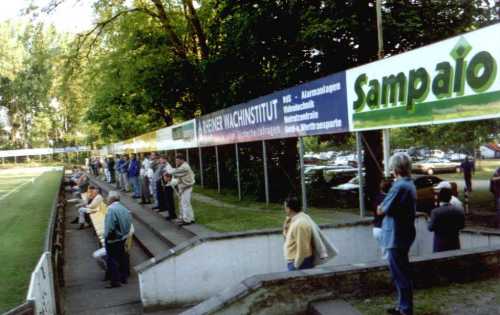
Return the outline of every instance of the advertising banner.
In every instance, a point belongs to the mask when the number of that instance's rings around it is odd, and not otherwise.
[[[341,72],[285,90],[255,99],[246,103],[203,116],[198,121],[197,131],[199,146],[207,146],[272,139],[332,133],[347,132],[349,129],[346,96],[345,72]]]
[[[122,153],[126,154],[130,154],[135,152],[134,145],[134,138],[123,141],[123,145],[122,147],[124,152]]]
[[[463,121],[500,117],[500,77],[497,70],[500,59],[500,23],[482,29],[455,37],[392,57],[352,69],[347,71],[347,89],[350,123],[353,131]]]
[[[161,151],[170,150],[183,149],[197,147],[196,132],[195,134],[196,126],[196,122],[193,118],[193,120],[187,121],[183,123],[161,129],[156,132],[156,140],[157,150]]]
[[[134,146],[135,152],[141,153],[146,152],[152,152],[157,150],[157,132],[155,131],[156,132],[151,132],[134,138]]]

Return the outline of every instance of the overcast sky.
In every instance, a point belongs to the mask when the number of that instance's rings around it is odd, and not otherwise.
[[[93,11],[91,6],[94,1],[88,0],[66,0],[57,10],[49,15],[42,15],[45,22],[54,24],[59,31],[76,33],[88,29],[92,23],[93,19]],[[9,19],[14,20],[23,19],[20,11],[28,6],[31,1],[29,0],[0,0],[0,21],[4,21]],[[34,0],[35,4],[40,7],[46,7],[50,0]]]

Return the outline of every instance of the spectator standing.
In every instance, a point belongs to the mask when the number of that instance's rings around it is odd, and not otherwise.
[[[467,190],[467,192],[471,193],[472,191],[472,175],[474,174],[475,170],[475,164],[474,162],[470,160],[468,156],[466,156],[465,160],[462,162],[460,167],[462,171],[464,176],[465,186]]]
[[[91,167],[90,160],[87,156],[85,159],[85,167],[86,171],[90,173],[91,171]]]
[[[156,203],[156,186],[154,182],[154,169],[158,163],[157,155],[153,152],[150,156],[150,161],[149,166],[146,170],[146,174],[148,181],[149,185],[150,199],[154,206]]]
[[[170,169],[167,167],[168,172],[172,174],[178,181],[178,186],[180,202],[180,219],[179,223],[182,225],[186,225],[194,223],[195,219],[193,209],[191,203],[191,199],[193,187],[195,183],[195,177],[193,172],[191,168],[184,158],[183,154],[177,154],[175,162],[177,167],[174,169]]]
[[[110,183],[114,183],[115,181],[116,176],[115,173],[115,162],[113,156],[110,156],[108,159],[108,169],[110,176]]]
[[[429,231],[434,232],[433,252],[437,252],[460,249],[459,231],[465,227],[465,216],[463,210],[460,210],[450,203],[452,195],[452,189],[446,187],[439,190],[439,195],[440,207],[433,209],[431,213],[431,218],[428,224]]]
[[[140,174],[141,188],[141,200],[140,204],[150,204],[151,202],[151,196],[149,178],[147,173],[150,168],[151,164],[150,160],[146,154],[141,164]]]
[[[140,173],[140,164],[135,154],[132,154],[132,157],[130,161],[127,173],[127,179],[131,186],[133,194],[132,198],[136,199],[141,198],[140,193],[139,175]]]
[[[168,216],[167,220],[173,220],[177,219],[175,208],[175,201],[174,194],[176,191],[177,180],[172,177],[173,176],[166,171],[168,170],[164,170],[163,175],[160,181],[159,202],[159,212],[164,212],[164,211],[168,212]]]
[[[98,161],[96,157],[92,157],[91,160],[91,165],[92,173],[94,176],[98,176],[98,167],[97,165]]]
[[[126,155],[122,155],[122,157],[119,163],[121,182],[122,191],[128,192],[129,190],[129,185],[128,181],[127,176],[129,165],[129,157]]]
[[[499,228],[500,226],[500,166],[499,169],[498,167],[490,180],[490,190],[494,197],[495,202],[496,218],[496,227]]]
[[[154,186],[155,200],[155,204],[153,207],[154,210],[159,210],[159,195],[160,187],[159,189],[161,177],[165,169],[171,169],[171,167],[164,156],[160,156],[156,165],[156,168],[154,169],[153,178]]]
[[[416,199],[416,189],[411,178],[411,159],[406,153],[396,153],[391,157],[389,165],[395,177],[393,185],[379,207],[377,213],[379,215],[384,215],[382,226],[382,246],[387,250],[390,272],[398,293],[398,307],[388,310],[388,313],[393,314],[413,315],[413,288],[411,271],[411,267],[409,261],[409,251],[411,246],[415,239],[416,233],[415,227]]]
[[[129,212],[120,202],[120,194],[116,191],[110,191],[108,198],[109,207],[105,217],[104,233],[107,267],[108,272],[111,279],[110,284],[105,288],[114,288],[119,287],[123,284],[127,283],[127,279],[129,274],[127,256],[125,249],[125,243],[130,232],[131,222],[131,216]]]
[[[326,238],[322,233],[316,223],[306,214],[302,212],[298,199],[295,197],[288,197],[284,204],[285,212],[287,216],[283,228],[283,234],[285,238],[285,242],[283,248],[288,270],[290,271],[313,268],[315,265],[323,263],[332,258],[336,255],[336,251]]]
[[[106,156],[103,160],[103,168],[106,181],[106,182],[110,183],[111,181],[111,175],[109,171],[108,161],[109,163],[109,161],[107,157]]]
[[[115,160],[115,164],[114,169],[115,167],[116,184],[116,188],[119,190],[121,190],[122,186],[121,179],[121,174],[120,170],[121,164],[120,166],[121,158],[119,155],[116,155]]]

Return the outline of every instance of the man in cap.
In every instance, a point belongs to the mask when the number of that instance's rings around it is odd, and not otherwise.
[[[461,201],[456,197],[452,194],[449,203],[454,206],[458,209],[464,212],[464,207]],[[435,186],[435,190],[438,192],[442,190],[443,189],[450,189],[448,190],[452,191],[452,184],[447,181],[442,181]],[[445,202],[444,202],[440,200],[440,206],[444,205]]]
[[[460,249],[459,231],[465,227],[465,216],[463,211],[451,204],[452,194],[451,184],[448,188],[443,184],[439,191],[439,198],[440,206],[432,210],[431,214],[431,218],[428,224],[428,230],[434,232],[433,252],[437,252]]]

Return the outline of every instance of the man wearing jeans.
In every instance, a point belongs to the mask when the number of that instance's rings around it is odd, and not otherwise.
[[[139,180],[140,168],[140,164],[138,160],[137,159],[135,154],[132,154],[132,157],[130,161],[127,173],[127,179],[132,189],[133,195],[132,197],[137,199],[141,198],[140,193],[141,193],[140,188]]]
[[[390,314],[396,314],[413,315],[413,286],[412,281],[411,268],[408,257],[410,248],[415,239],[416,188],[411,178],[411,159],[406,153],[396,153],[391,157],[389,165],[395,177],[393,185],[377,210],[377,215],[384,215],[382,226],[382,245],[387,251],[390,272],[398,293],[398,307],[386,310]]]

